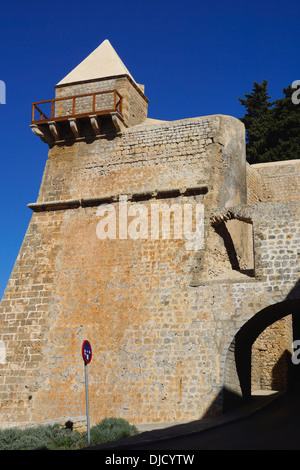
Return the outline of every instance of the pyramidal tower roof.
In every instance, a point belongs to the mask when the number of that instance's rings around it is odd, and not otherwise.
[[[76,67],[57,84],[57,86],[89,80],[98,79],[114,76],[123,75],[125,74],[130,76],[133,81],[136,82],[108,40],[106,39],[87,57]]]

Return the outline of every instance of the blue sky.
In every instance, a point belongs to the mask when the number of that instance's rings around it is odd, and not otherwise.
[[[269,81],[269,92],[273,100],[282,97],[282,89],[299,79],[300,10],[294,3],[246,1],[190,1],[178,2],[152,0],[151,2],[119,1],[110,2],[73,0],[44,2],[17,1],[2,3],[0,22],[0,79],[6,83],[6,105],[0,104],[0,156],[1,160],[0,187],[1,208],[0,239],[0,299],[3,294],[31,217],[27,204],[36,201],[49,148],[35,136],[29,128],[32,102],[53,98],[55,85],[105,39],[109,40],[137,82],[145,85],[145,93],[149,100],[149,117],[170,120],[213,114],[225,114],[241,118],[245,113],[237,98],[251,91],[254,81],[261,82],[265,79]]]

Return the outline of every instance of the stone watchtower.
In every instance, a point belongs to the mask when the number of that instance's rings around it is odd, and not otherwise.
[[[139,124],[146,119],[148,100],[144,94],[144,86],[137,84],[121,60],[112,47],[109,41],[105,40],[102,44],[56,85],[56,99],[34,103],[32,110],[32,123],[31,127],[34,133],[39,136],[50,145],[74,139],[76,140],[89,137],[94,138],[112,132],[118,132],[125,128]],[[47,105],[48,115],[43,110]]]
[[[259,261],[262,257],[264,232],[277,224],[264,222],[280,216],[285,230],[293,240],[298,232],[288,226],[287,218],[300,213],[290,205],[288,214],[268,204],[264,207],[263,176],[245,164],[245,129],[240,121],[229,116],[215,115],[167,122],[147,118],[148,101],[142,85],[137,84],[108,41],[104,42],[57,85],[55,99],[33,103],[31,130],[49,146],[48,157],[37,201],[28,206],[34,212],[0,306],[0,328],[1,426],[43,422],[47,420],[80,420],[85,413],[84,369],[81,353],[82,341],[89,340],[93,349],[93,358],[89,368],[90,417],[93,424],[108,416],[123,417],[135,424],[195,419],[220,410],[225,385],[241,393],[231,355],[234,336],[244,321],[265,305],[265,292],[270,300],[270,281]],[[185,207],[191,208],[196,244],[178,234]],[[154,212],[163,208],[169,217],[170,230],[160,233],[153,231]],[[277,298],[283,298],[296,282],[294,270],[285,283]],[[292,249],[281,244],[280,250],[293,257]],[[272,241],[274,247],[279,228]]]

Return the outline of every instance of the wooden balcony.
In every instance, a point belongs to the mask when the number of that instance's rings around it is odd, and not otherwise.
[[[63,97],[42,101],[32,103],[31,130],[49,144],[53,143],[62,142],[71,139],[68,133],[71,129],[71,138],[79,140],[90,134],[89,129],[96,137],[106,133],[102,128],[103,120],[100,118],[109,118],[112,123],[115,132],[122,132],[124,119],[122,112],[123,98],[117,90],[104,91]]]

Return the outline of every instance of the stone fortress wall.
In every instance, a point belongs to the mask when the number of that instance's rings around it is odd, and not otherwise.
[[[229,116],[215,115],[167,122],[146,119],[147,103],[142,85],[133,84],[132,77],[122,73],[122,77],[114,80],[128,90],[124,100],[126,121],[121,131],[72,141],[64,140],[51,145],[37,201],[29,206],[34,212],[0,306],[0,346],[1,427],[83,416],[85,412],[84,368],[81,353],[81,344],[86,338],[92,343],[93,357],[89,370],[90,417],[93,424],[108,416],[124,417],[134,424],[191,420],[220,413],[224,407],[226,391],[237,396],[249,391],[249,377],[241,377],[236,359],[239,337],[254,318],[263,317],[250,331],[264,333],[254,344],[251,379],[253,388],[274,386],[272,367],[276,367],[277,375],[286,377],[287,365],[281,358],[290,346],[292,326],[288,316],[299,312],[299,244],[300,232],[299,209],[299,160],[263,165],[247,165],[245,155],[245,131],[241,122]],[[190,249],[184,238],[175,238],[173,231],[168,238],[135,237],[98,238],[97,229],[100,220],[99,207],[113,208],[117,221],[125,195],[129,212],[143,205],[149,217],[154,204],[200,206],[204,208],[203,245]],[[99,80],[63,83],[56,87],[57,96],[88,92],[105,87],[103,77]],[[277,387],[286,387],[285,380],[275,380]],[[268,322],[275,318],[282,322],[269,326]],[[105,84],[109,90],[112,85],[110,77]]]

